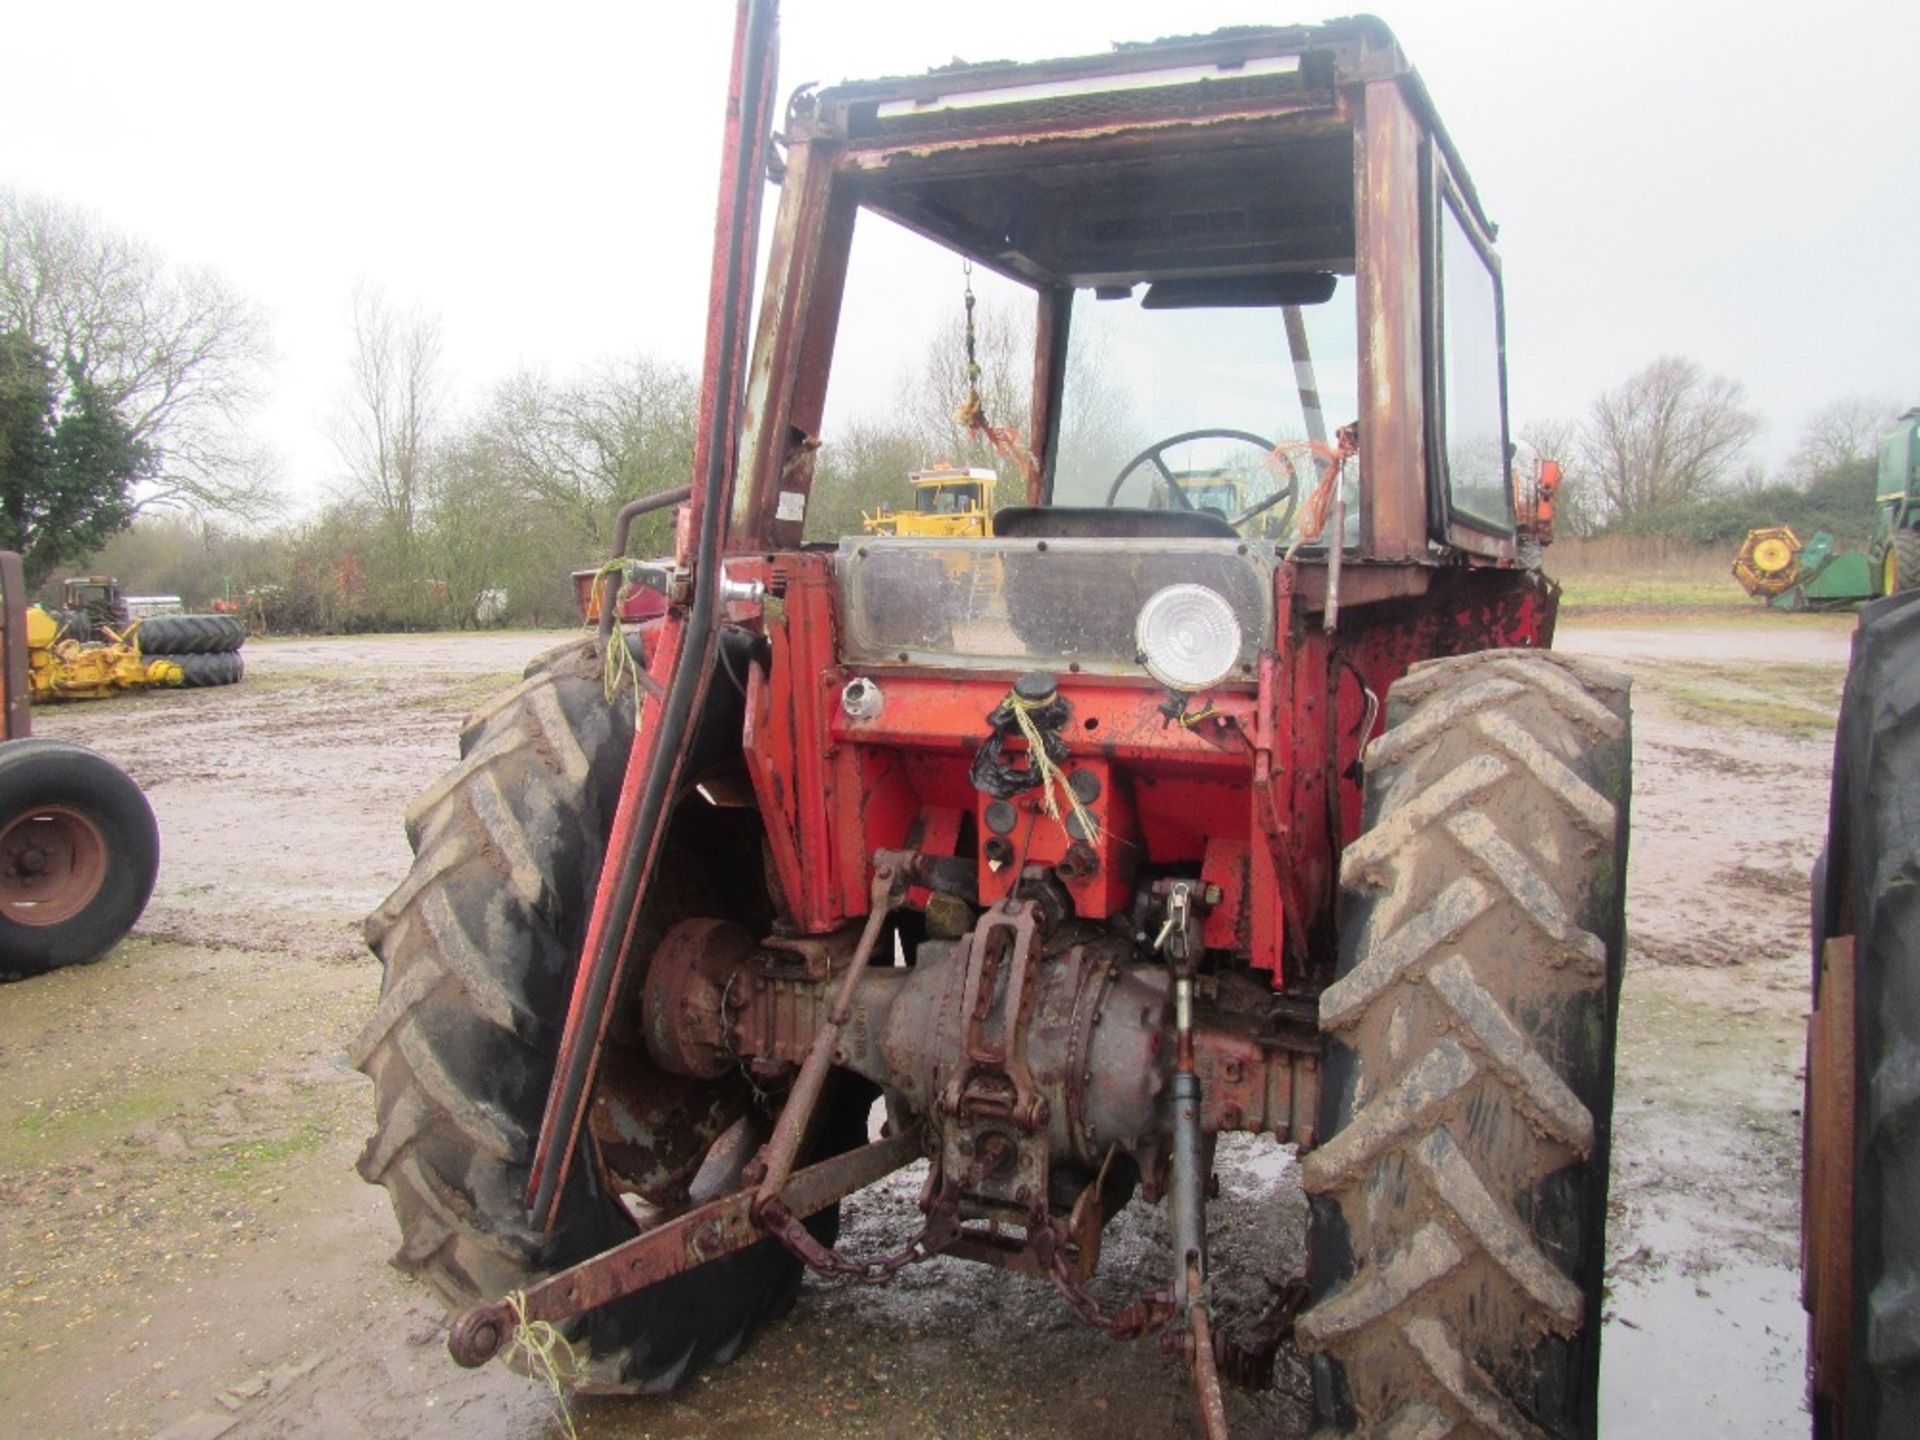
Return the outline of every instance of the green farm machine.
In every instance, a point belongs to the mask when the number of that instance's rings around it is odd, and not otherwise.
[[[1844,550],[1825,530],[1803,539],[1791,526],[1770,526],[1749,531],[1733,566],[1733,574],[1747,592],[1775,608],[1797,610],[1842,608],[1920,586],[1920,407],[1905,411],[1880,449],[1875,480],[1876,515],[1873,539],[1866,552]]]

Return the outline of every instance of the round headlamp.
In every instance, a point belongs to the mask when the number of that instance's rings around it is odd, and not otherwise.
[[[1165,587],[1154,594],[1141,609],[1136,626],[1136,648],[1150,675],[1174,691],[1189,692],[1201,691],[1227,678],[1238,661],[1242,637],[1240,624],[1227,600],[1214,590],[1200,584],[1182,583]]]

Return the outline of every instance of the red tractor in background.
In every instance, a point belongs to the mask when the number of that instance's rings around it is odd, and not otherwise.
[[[695,473],[676,505],[672,560],[623,567],[665,610],[552,653],[465,727],[460,765],[409,812],[415,869],[367,923],[385,985],[353,1056],[375,1082],[378,1122],[360,1168],[393,1196],[401,1258],[458,1309],[449,1349],[478,1365],[544,1321],[572,1338],[580,1386],[657,1392],[733,1355],[754,1325],[788,1306],[804,1269],[877,1281],[935,1254],[1044,1276],[1078,1315],[1123,1337],[1157,1332],[1190,1363],[1206,1433],[1225,1433],[1221,1376],[1259,1384],[1287,1335],[1311,1353],[1317,1409],[1342,1434],[1584,1435],[1594,1432],[1616,999],[1622,968],[1630,722],[1624,681],[1550,653],[1557,589],[1539,573],[1552,473],[1514,467],[1507,433],[1500,274],[1483,208],[1416,74],[1378,21],[1235,30],[1043,64],[974,66],[793,96],[773,158],[774,7],[746,0],[735,41]],[[1033,313],[1031,408],[1021,435],[962,405],[1025,487],[984,538],[806,537],[856,227],[891,224],[1021,288]],[[1298,1148],[1312,1212],[1304,1273],[1250,1326],[1217,1315],[1205,1215],[1216,1138],[1235,1131]],[[1121,466],[1075,448],[1074,342],[1111,326],[1139,336],[1132,419],[1161,436]],[[1103,1224],[1132,1199],[1165,1203],[1173,1263],[1123,1306],[1090,1291]],[[919,1234],[886,1256],[839,1249],[838,1200],[925,1159]],[[1238,515],[1184,503],[1178,446],[1242,446],[1267,493]],[[759,204],[771,158],[782,196],[749,352]],[[1261,514],[1298,505],[1291,531],[1269,540]],[[1160,505],[1125,503],[1158,473]]]

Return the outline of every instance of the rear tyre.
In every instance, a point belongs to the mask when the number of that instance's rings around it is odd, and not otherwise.
[[[1829,838],[1816,888],[1816,936],[1853,936],[1854,994],[1853,1149],[1839,1161],[1853,1168],[1850,1323],[1846,1328],[1845,1375],[1815,1375],[1816,1434],[1833,1437],[1905,1437],[1920,1411],[1920,1219],[1913,1202],[1920,1189],[1920,819],[1920,594],[1910,593],[1872,603],[1862,614],[1838,726]]]
[[[0,975],[26,976],[99,960],[126,934],[144,909],[155,882],[159,856],[158,830],[149,803],[137,784],[107,758],[84,747],[53,739],[29,738],[0,743]]]
[[[1896,594],[1920,587],[1920,531],[1905,529],[1894,529],[1889,537],[1886,554],[1884,581],[1887,595]]]
[[[1310,1275],[1316,1299],[1296,1331],[1314,1355],[1316,1408],[1336,1432],[1372,1435],[1584,1436],[1594,1434],[1616,1004],[1623,957],[1630,739],[1627,682],[1599,668],[1534,651],[1498,651],[1419,664],[1389,693],[1387,730],[1366,751],[1366,829],[1343,854],[1339,973],[1319,1002],[1328,1045],[1320,1147],[1302,1160],[1310,1204]]]
[[[175,656],[224,654],[239,650],[246,639],[245,627],[236,615],[171,615],[153,616],[143,621],[137,634],[143,653]]]
[[[374,1081],[378,1124],[359,1163],[363,1177],[388,1188],[402,1235],[396,1265],[428,1282],[453,1309],[496,1299],[634,1235],[635,1225],[609,1193],[584,1141],[551,1237],[529,1224],[523,1207],[530,1163],[632,732],[631,697],[607,704],[594,643],[582,641],[539,660],[524,681],[472,716],[462,734],[462,761],[410,807],[406,827],[417,856],[410,876],[366,922],[368,940],[385,965],[381,1000],[349,1055]],[[800,1268],[788,1252],[770,1240],[592,1312],[567,1327],[583,1365],[571,1382],[590,1390],[665,1391],[707,1365],[733,1359],[759,1321],[784,1311],[799,1290]],[[838,1214],[825,1211],[811,1228],[826,1241],[835,1235]]]

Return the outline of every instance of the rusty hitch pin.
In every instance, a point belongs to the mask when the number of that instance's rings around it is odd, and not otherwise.
[[[780,1195],[792,1173],[803,1140],[825,1084],[842,1030],[851,1012],[853,995],[869,962],[887,918],[904,898],[902,855],[886,851],[887,858],[877,860],[870,894],[871,910],[849,966],[834,995],[826,1021],[822,1023],[780,1113],[773,1132],[756,1164],[762,1170],[752,1208],[757,1222]]]

